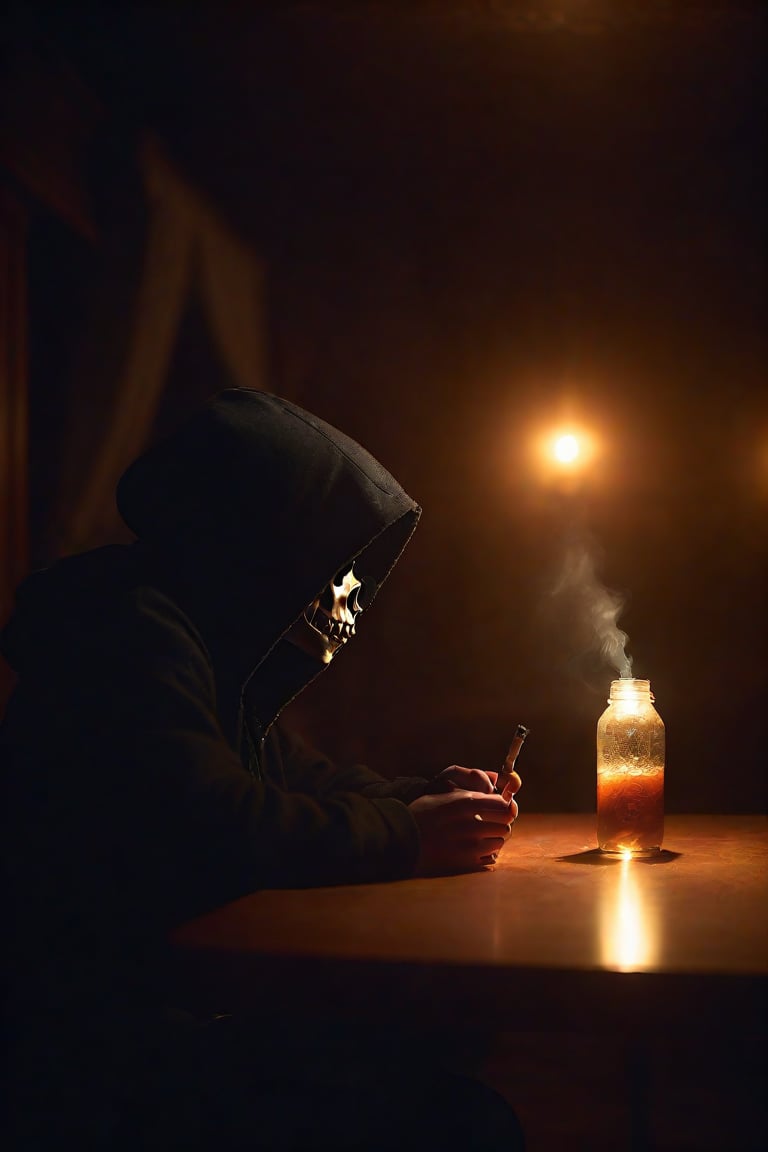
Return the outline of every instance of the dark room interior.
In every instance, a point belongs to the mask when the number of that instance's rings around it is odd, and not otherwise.
[[[364,762],[385,776],[432,775],[451,763],[498,770],[516,723],[531,727],[522,760],[521,814],[595,811],[595,728],[618,670],[604,654],[604,606],[637,676],[649,679],[667,732],[665,803],[667,813],[766,813],[766,580],[768,576],[768,404],[765,309],[765,7],[749,0],[453,0],[218,3],[11,4],[4,15],[0,187],[3,266],[0,272],[0,510],[3,538],[0,605],[5,620],[21,577],[75,551],[131,539],[113,504],[114,483],[131,459],[224,386],[266,389],[307,408],[367,446],[424,509],[419,527],[354,645],[287,713],[310,740],[339,760]],[[713,1052],[666,1054],[683,1085],[667,1108],[657,1152],[755,1152],[762,1146],[754,1084],[764,1070],[750,1041],[733,1056],[733,1083]],[[620,1115],[607,1111],[602,1131],[579,1127],[579,1099],[601,1089],[600,1042],[562,1035],[557,1055],[530,1033],[523,1060],[501,1053],[543,1127],[530,1152],[623,1152]],[[720,1108],[743,1115],[733,1146],[690,1105],[704,1065],[720,1069]],[[567,1137],[532,1069],[565,1082],[574,1125]],[[582,452],[571,468],[551,455],[553,437],[573,432]],[[1,701],[13,682],[4,668]]]
[[[618,593],[635,674],[650,678],[668,733],[667,803],[671,811],[765,810],[764,668],[767,468],[764,314],[764,39],[760,7],[742,4],[531,6],[508,4],[298,4],[93,7],[22,7],[9,67],[7,196],[23,201],[28,239],[29,547],[17,566],[42,566],[59,554],[119,537],[118,516],[106,505],[76,528],[97,449],[115,417],[116,394],[148,355],[163,384],[137,403],[138,440],[116,443],[105,489],[140,446],[227,383],[265,387],[316,411],[376,453],[425,509],[417,536],[360,644],[298,706],[308,730],[327,746],[345,729],[337,755],[363,758],[384,772],[433,771],[446,762],[496,766],[518,719],[536,732],[527,749],[526,802],[535,810],[586,810],[593,803],[593,731],[613,672],[593,655],[583,619],[551,595],[574,535],[594,556],[597,582]],[[250,315],[240,296],[224,355],[202,269],[209,220],[215,249],[221,235],[251,264]],[[151,265],[153,148],[193,205],[189,237]],[[536,459],[537,437],[574,423],[599,439],[600,453],[566,489]],[[157,349],[141,346],[140,292],[163,292],[162,275],[181,278]]]

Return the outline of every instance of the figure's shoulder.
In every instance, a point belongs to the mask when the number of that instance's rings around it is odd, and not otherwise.
[[[194,623],[182,608],[171,596],[154,586],[138,584],[122,592],[114,601],[112,614],[111,643],[120,645],[124,653],[134,665],[138,664],[147,669],[153,667],[183,667],[200,671],[210,668],[211,661],[204,640]]]
[[[202,643],[198,630],[182,607],[168,594],[156,587],[146,584],[138,584],[126,590],[118,599],[115,606],[121,622],[148,631],[188,637]]]

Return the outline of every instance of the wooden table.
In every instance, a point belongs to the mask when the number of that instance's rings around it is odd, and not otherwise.
[[[288,1001],[295,1012],[324,1012],[391,1019],[400,1012],[425,1024],[509,1028],[521,1031],[617,1031],[643,1038],[664,1032],[763,1031],[768,967],[768,819],[761,816],[667,816],[663,854],[653,861],[608,859],[596,850],[594,816],[522,814],[495,868],[483,873],[362,886],[257,892],[181,927],[172,938],[172,978],[200,1003],[220,1012],[277,1010]]]

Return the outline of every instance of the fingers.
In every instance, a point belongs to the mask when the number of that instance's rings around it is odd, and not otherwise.
[[[480,825],[480,829],[476,830],[478,834],[484,837],[501,837],[505,840],[510,836],[514,825],[514,817],[507,822],[488,821],[476,814],[474,818]]]
[[[514,771],[505,778],[505,783],[502,792],[503,797],[507,799],[516,793],[520,788],[522,784],[521,778],[517,772]]]
[[[484,867],[491,863],[495,863],[498,855],[506,843],[507,835],[502,836],[485,836],[475,841],[459,841],[454,846],[458,858],[463,859],[467,864],[477,867]]]
[[[494,794],[494,782],[490,779],[490,775],[482,770],[472,769],[466,769],[466,777],[467,783],[462,785],[469,791],[473,791],[488,794]]]
[[[484,818],[495,819],[505,824],[510,818],[510,811],[514,817],[517,813],[517,804],[511,796],[508,800],[495,793],[490,795],[474,792],[455,793],[451,798],[452,804],[456,811],[478,813]]]
[[[460,791],[478,793],[486,795],[497,795],[499,773],[494,771],[487,772],[458,765],[453,765],[439,772],[430,783],[425,791],[431,795],[443,794],[453,791]],[[503,776],[502,796],[507,800],[520,789],[522,782],[518,772]]]
[[[509,836],[518,813],[518,805],[512,796],[508,801],[496,793],[472,792],[458,790],[440,794],[426,794],[411,802],[409,806],[418,826],[420,838],[420,852],[416,867],[416,875],[434,875],[482,869],[488,865],[490,858],[500,851]]]
[[[497,854],[504,846],[511,834],[513,826],[512,822],[503,825],[495,824],[489,824],[483,821],[479,821],[475,834],[461,841],[476,848],[479,856],[484,857],[491,854]]]
[[[496,864],[499,854],[512,833],[513,823],[506,825],[503,836],[494,837],[490,837],[484,840],[481,845],[482,854],[480,858],[480,862],[485,868]]]
[[[513,797],[504,802],[504,807],[495,809],[480,808],[476,800],[472,806],[472,816],[474,820],[479,821],[485,826],[486,830],[491,826],[495,832],[498,828],[511,828],[519,813],[519,808]],[[466,809],[463,805],[459,816],[463,819],[466,813]]]
[[[438,795],[460,790],[458,785],[449,779],[438,776],[433,780],[429,784],[425,791],[426,795]]]
[[[500,849],[498,840],[492,839],[477,842],[455,841],[441,853],[439,858],[433,858],[421,874],[429,874],[462,873],[481,870],[493,863]]]
[[[463,790],[490,794],[494,792],[494,785],[495,781],[491,779],[491,774],[478,769],[473,769],[458,765],[452,765],[437,775],[436,780],[448,780]]]
[[[478,843],[480,853],[479,862],[481,866],[488,867],[495,865],[499,854],[511,835],[514,823],[514,816],[509,822],[502,825],[495,822],[491,822],[486,819],[476,816],[478,822],[483,830],[481,839]],[[487,835],[492,831],[494,835]]]
[[[487,835],[490,826],[495,830],[512,825],[518,814],[518,804],[512,796],[507,800],[497,794],[468,793],[463,791],[439,798],[447,822],[466,833],[481,833]],[[481,829],[472,826],[478,823],[482,825]]]
[[[506,836],[492,837],[487,837],[480,841],[478,845],[480,852],[482,856],[490,855],[499,852],[503,848],[507,838]]]

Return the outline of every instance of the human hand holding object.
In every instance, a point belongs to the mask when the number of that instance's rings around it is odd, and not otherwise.
[[[509,835],[518,810],[514,799],[505,800],[501,795],[457,790],[441,794],[421,796],[410,804],[409,808],[417,824],[420,837],[420,849],[415,871],[416,876],[440,875],[478,870],[486,866],[489,857],[500,850]]]

